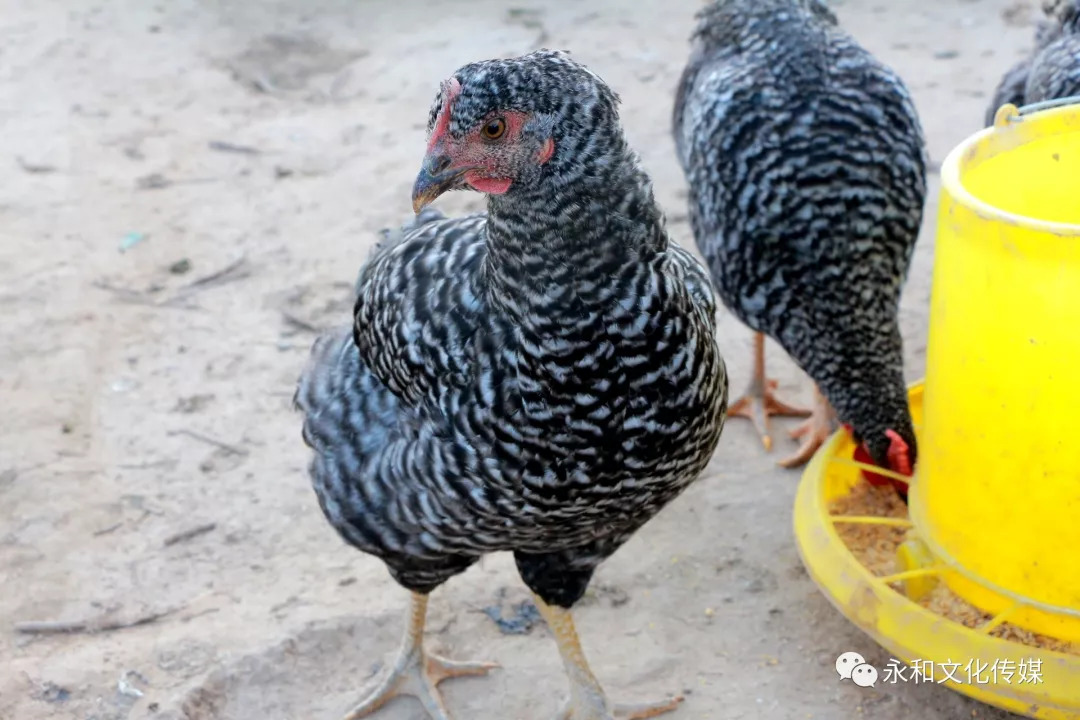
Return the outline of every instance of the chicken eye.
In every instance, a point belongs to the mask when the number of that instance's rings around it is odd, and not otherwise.
[[[502,137],[506,130],[506,123],[504,119],[500,118],[496,118],[487,122],[481,131],[482,135],[489,140],[496,140]]]

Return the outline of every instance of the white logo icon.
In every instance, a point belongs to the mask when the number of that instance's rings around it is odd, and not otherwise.
[[[878,672],[874,666],[865,663],[856,666],[852,672],[852,680],[857,686],[865,688],[868,687],[875,687],[878,676]]]
[[[842,680],[852,679],[853,670],[858,666],[866,664],[865,658],[858,653],[854,652],[845,652],[838,657],[835,664],[836,670]]]
[[[879,676],[878,671],[875,667],[867,663],[865,659],[861,654],[854,652],[845,652],[838,657],[835,663],[835,669],[842,680],[851,679],[854,684],[860,687],[875,687]]]

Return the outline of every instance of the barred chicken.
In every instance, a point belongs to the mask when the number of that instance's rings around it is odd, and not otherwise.
[[[1080,0],[1043,0],[1043,16],[1036,25],[1034,49],[1031,55],[1021,60],[1006,72],[999,84],[986,114],[986,126],[992,125],[997,111],[1002,105],[1011,104],[1017,106],[1080,95]]]
[[[820,0],[713,0],[699,13],[690,60],[681,77],[673,115],[674,137],[689,186],[690,219],[697,245],[708,262],[721,300],[756,333],[754,375],[749,392],[728,413],[750,415],[768,447],[770,415],[798,414],[797,410],[776,399],[764,371],[764,333],[778,341],[818,385],[814,411],[791,435],[805,439],[797,452],[780,463],[788,467],[806,462],[829,434],[836,419],[849,426],[862,451],[877,465],[899,477],[911,474],[917,451],[903,373],[902,344],[898,321],[899,299],[921,223],[926,192],[925,141],[913,104],[902,81],[840,28],[833,13]]]
[[[599,77],[561,52],[541,51],[523,57],[466,64],[444,83],[430,111],[428,148],[412,193],[415,212],[449,189],[470,189],[487,194],[487,213],[451,220],[429,211],[401,233],[388,234],[361,271],[352,326],[318,338],[297,390],[305,442],[314,450],[310,473],[323,514],[349,544],[384,561],[394,579],[412,593],[403,643],[393,669],[347,716],[363,718],[399,694],[418,696],[431,718],[449,718],[436,686],[443,678],[486,673],[492,664],[450,661],[425,651],[422,636],[429,593],[487,553],[510,550],[556,640],[572,688],[564,719],[647,718],[675,707],[679,698],[642,706],[613,707],[587,664],[569,611],[584,593],[595,568],[700,474],[718,443],[726,411],[727,375],[715,339],[715,303],[709,276],[692,255],[670,242],[649,180],[619,127],[617,96]]]

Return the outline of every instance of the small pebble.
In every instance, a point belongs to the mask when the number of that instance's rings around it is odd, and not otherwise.
[[[169,266],[169,272],[177,275],[184,274],[191,270],[192,265],[189,259],[184,258],[175,262]]]

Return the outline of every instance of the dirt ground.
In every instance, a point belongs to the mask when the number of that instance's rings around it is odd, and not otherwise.
[[[378,562],[346,547],[323,521],[310,488],[291,393],[316,329],[347,321],[350,285],[378,230],[409,217],[409,190],[422,154],[427,110],[439,81],[464,62],[547,46],[570,49],[621,92],[628,134],[652,175],[676,240],[689,244],[684,185],[669,136],[670,106],[697,0],[500,3],[493,0],[225,0],[83,2],[2,0],[0,12],[0,516],[0,719],[327,720],[338,718],[396,648],[405,596]],[[577,618],[594,667],[614,698],[635,700],[684,691],[688,700],[673,718],[906,719],[1006,718],[939,686],[884,686],[864,690],[838,680],[832,665],[840,651],[856,650],[881,666],[888,657],[831,607],[804,573],[791,536],[791,506],[799,474],[781,470],[758,443],[747,423],[731,422],[707,475],[601,568]],[[979,126],[995,81],[1029,43],[1034,2],[1009,0],[849,1],[836,4],[845,27],[905,77],[921,111],[934,162]],[[489,677],[448,683],[444,695],[457,718],[548,718],[567,688],[548,630],[511,617],[526,594],[508,557],[495,555],[439,591],[433,598],[429,643],[455,657],[496,659],[504,667]],[[903,316],[910,378],[922,375],[936,198],[907,288]],[[722,344],[737,391],[748,376],[751,334],[724,312]],[[126,624],[136,627],[60,635],[17,634],[14,622],[46,621]],[[771,345],[772,369],[789,395],[810,400],[810,383]],[[419,703],[400,699],[379,713],[380,720],[423,718]],[[464,194],[438,202],[448,212],[480,208],[482,197]]]

